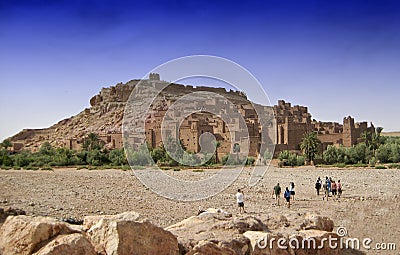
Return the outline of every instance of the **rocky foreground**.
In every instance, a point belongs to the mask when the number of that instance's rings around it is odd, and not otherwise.
[[[103,254],[108,255],[131,255],[140,254],[144,255],[165,254],[207,255],[211,254],[222,255],[302,254],[322,254],[326,255],[335,254],[352,254],[353,251],[337,249],[331,249],[327,244],[320,248],[324,238],[338,238],[337,234],[332,232],[334,225],[333,220],[313,214],[303,215],[301,225],[293,225],[283,216],[276,216],[265,222],[251,215],[241,215],[235,216],[220,209],[209,209],[196,216],[193,216],[173,225],[163,228],[157,226],[136,212],[126,212],[115,215],[107,215],[85,216],[82,225],[74,225],[49,217],[20,215],[16,216],[8,216],[0,230],[0,254],[5,255],[13,254],[28,255],[84,254],[91,255]],[[293,240],[297,239],[300,245],[305,238],[313,238],[316,242],[315,250],[308,247],[295,247]],[[276,242],[269,245],[271,238],[284,240],[281,245],[287,248],[280,248]],[[294,247],[289,247],[291,242]]]

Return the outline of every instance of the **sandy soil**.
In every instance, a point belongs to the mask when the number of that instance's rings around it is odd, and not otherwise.
[[[234,214],[238,213],[234,196],[237,189],[244,187],[246,214],[253,214],[262,219],[267,219],[273,215],[282,214],[294,223],[301,215],[308,212],[315,212],[333,219],[336,227],[343,226],[347,228],[349,237],[370,238],[375,242],[396,243],[397,250],[400,250],[400,187],[400,170],[352,169],[322,169],[307,167],[292,169],[271,167],[261,181],[255,187],[247,187],[249,169],[245,169],[237,181],[220,194],[205,200],[193,202],[183,202],[175,201],[156,195],[139,182],[131,171],[111,170],[84,170],[62,169],[48,171],[0,170],[0,207],[10,206],[24,210],[30,215],[45,215],[60,218],[74,217],[81,219],[84,215],[97,214],[114,214],[132,210],[136,211],[147,217],[154,223],[164,227],[196,214],[199,208],[222,208]],[[336,180],[340,179],[343,184],[344,193],[340,199],[323,201],[321,196],[317,196],[314,187],[315,180],[319,177],[331,176]],[[278,181],[283,186],[287,186],[291,180],[296,183],[296,195],[291,209],[281,206],[275,206],[271,196],[273,187]],[[176,171],[168,170],[168,174],[178,178],[194,180],[212,175],[216,170],[207,170],[203,172],[193,172],[192,170]],[[380,254],[400,254],[392,251]],[[371,250],[369,254],[377,254]]]

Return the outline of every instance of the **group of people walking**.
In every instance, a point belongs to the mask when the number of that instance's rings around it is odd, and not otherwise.
[[[318,197],[322,188],[324,193],[323,200],[328,200],[328,198],[333,196],[334,198],[338,197],[339,199],[342,194],[342,185],[339,179],[337,182],[330,177],[327,176],[323,182],[319,176],[315,184],[315,187]],[[290,209],[291,201],[295,199],[295,186],[294,182],[290,182],[283,192],[283,196],[287,204],[287,207]],[[242,190],[239,188],[236,194],[236,198],[239,209],[239,213],[245,212],[244,207],[244,195]],[[272,195],[275,200],[275,205],[280,206],[280,197],[282,192],[282,188],[278,182],[277,184],[273,189]]]
[[[342,185],[339,179],[336,183],[331,177],[326,176],[324,183],[319,176],[315,184],[315,187],[318,197],[320,194],[321,187],[323,189],[324,193],[323,199],[324,201],[326,197],[327,202],[329,197],[333,196],[334,198],[338,197],[339,199],[342,194]]]

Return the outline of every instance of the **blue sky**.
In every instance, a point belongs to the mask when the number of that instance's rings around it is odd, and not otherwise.
[[[351,115],[358,121],[371,121],[389,131],[400,131],[398,107],[400,72],[400,2],[395,0],[325,1],[238,1],[152,1],[135,2],[101,1],[14,0],[10,1],[0,1],[0,119],[0,140],[12,135],[24,128],[36,128],[47,127],[62,119],[76,114],[89,105],[89,99],[103,87],[141,77],[156,66],[178,57],[200,54],[220,56],[236,62],[249,70],[261,83],[273,103],[280,99],[307,106],[315,119],[326,121],[330,120],[341,122],[344,116]]]

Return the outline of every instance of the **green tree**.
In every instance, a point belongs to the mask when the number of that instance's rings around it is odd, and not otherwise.
[[[221,142],[219,141],[214,141],[215,149],[215,162],[218,163],[219,163],[218,153],[218,149],[221,145]]]
[[[103,164],[105,160],[103,159],[105,159],[104,155],[101,151],[97,149],[93,149],[88,152],[87,159],[87,163],[94,166],[99,166],[103,165]]]
[[[13,162],[10,156],[9,157],[9,152],[5,149],[0,149],[0,166],[12,166],[13,164]]]
[[[390,152],[389,161],[393,163],[398,163],[400,160],[400,145],[396,144],[390,144]]]
[[[364,163],[368,163],[372,155],[371,152],[370,148],[364,143],[359,143],[357,145],[347,149],[348,162],[345,163],[348,163],[353,164]]]
[[[304,165],[304,162],[305,160],[303,156],[299,156],[295,153],[292,153],[286,150],[280,153],[278,159],[279,157],[280,162],[279,165],[282,166],[299,166]]]
[[[314,132],[307,132],[302,139],[301,144],[300,142],[300,147],[303,153],[306,158],[307,162],[309,163],[313,162],[319,150],[319,146],[321,142],[318,138],[316,133]]]
[[[172,166],[177,166],[182,160],[184,150],[183,141],[180,140],[180,141],[170,136],[168,136],[167,141],[163,144],[165,151],[166,161]]]
[[[389,161],[391,151],[390,144],[384,144],[380,146],[376,152],[376,158],[382,163],[388,163]]]
[[[361,139],[374,154],[375,152],[383,142],[383,137],[382,139],[381,133],[383,130],[383,128],[381,127],[377,127],[375,131],[376,132],[368,132],[366,131],[361,134]]]
[[[197,157],[196,156],[196,155],[189,153],[184,153],[182,161],[183,165],[188,166],[193,166],[198,164],[200,160],[199,161]]]
[[[150,166],[152,163],[151,155],[148,153],[148,149],[146,145],[142,144],[137,150],[131,148],[127,148],[127,153],[129,161],[129,164],[135,166]]]
[[[117,166],[126,165],[127,163],[127,162],[124,149],[122,148],[120,149],[115,149],[111,151],[110,150],[109,157],[109,161],[110,161],[112,165]]]
[[[31,157],[31,153],[28,151],[22,151],[16,154],[12,155],[12,159],[13,159],[14,166],[19,167],[23,167],[28,166],[31,162],[32,161]]]
[[[50,155],[54,154],[53,148],[51,144],[48,142],[46,142],[42,144],[39,150],[39,153],[43,155]]]
[[[5,139],[0,145],[2,147],[5,149],[10,148],[8,147],[12,147],[12,143],[9,139]]]
[[[327,149],[324,151],[323,156],[324,161],[328,164],[334,164],[339,163],[339,149],[333,145],[328,145]]]
[[[95,150],[101,150],[103,147],[104,146],[104,142],[100,139],[96,133],[90,133],[84,140],[82,145],[83,149],[88,151]]]
[[[160,145],[160,146],[156,148],[151,151],[151,155],[155,163],[163,163],[167,162],[167,159],[165,149],[163,145]]]

